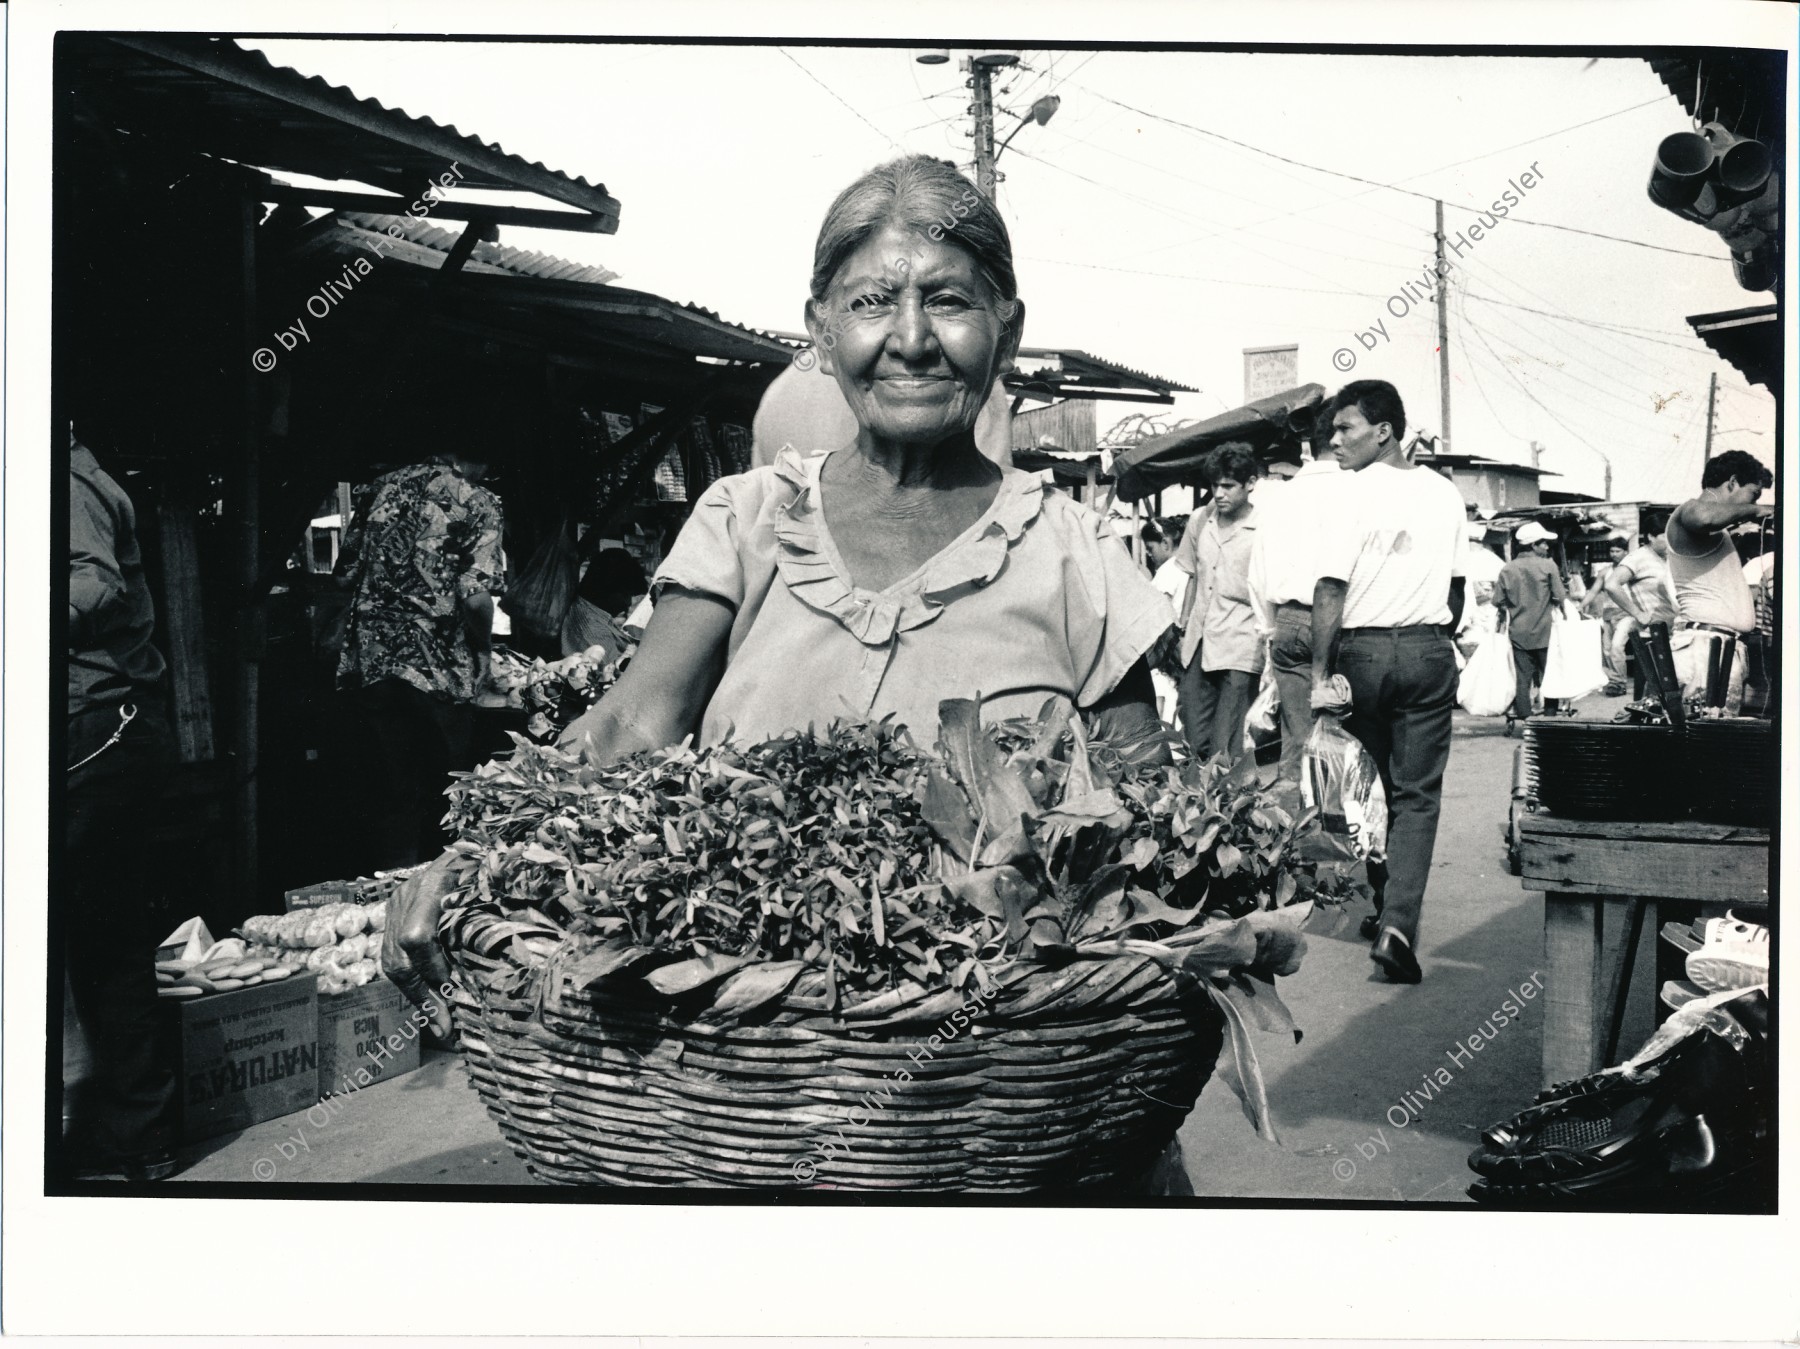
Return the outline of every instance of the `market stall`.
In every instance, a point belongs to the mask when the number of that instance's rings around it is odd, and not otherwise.
[[[1257,400],[1212,418],[1148,438],[1118,455],[1113,462],[1117,497],[1126,501],[1138,501],[1170,485],[1198,482],[1205,457],[1216,446],[1233,441],[1247,442],[1265,463],[1274,461],[1301,462],[1301,443],[1307,439],[1326,392],[1322,385],[1307,384]]]

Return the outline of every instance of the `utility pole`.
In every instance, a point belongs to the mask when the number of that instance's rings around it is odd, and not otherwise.
[[[1436,200],[1436,225],[1435,236],[1437,285],[1436,290],[1440,391],[1440,434],[1443,453],[1449,453],[1453,447],[1451,430],[1450,382],[1447,316],[1448,269],[1445,258],[1445,234],[1443,201]]]
[[[997,179],[995,166],[994,117],[992,94],[992,66],[979,60],[969,62],[974,100],[972,107],[975,121],[974,138],[978,188],[991,201],[997,201]]]
[[[1703,468],[1711,460],[1714,431],[1717,383],[1717,375],[1716,370],[1710,377],[1703,459]]]

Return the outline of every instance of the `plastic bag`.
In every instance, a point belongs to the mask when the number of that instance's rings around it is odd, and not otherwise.
[[[1503,714],[1511,707],[1516,696],[1516,669],[1511,639],[1503,629],[1486,636],[1475,649],[1459,679],[1457,697],[1458,704],[1474,716],[1493,716]]]
[[[1552,621],[1546,668],[1542,683],[1542,695],[1545,699],[1572,700],[1588,695],[1603,687],[1607,681],[1603,651],[1603,624],[1597,620],[1556,618]]]
[[[1327,851],[1346,860],[1384,860],[1388,826],[1387,802],[1376,763],[1361,743],[1345,729],[1339,716],[1317,715],[1303,752],[1300,784],[1303,807],[1318,809]]]
[[[1242,751],[1261,767],[1273,764],[1279,759],[1282,743],[1279,690],[1271,666],[1265,663],[1260,690],[1246,713]]]
[[[569,523],[566,517],[557,532],[540,546],[514,580],[510,581],[502,604],[517,634],[536,641],[560,643],[563,622],[576,596],[580,559]]]

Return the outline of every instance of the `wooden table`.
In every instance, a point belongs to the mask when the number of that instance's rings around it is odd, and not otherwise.
[[[1609,1038],[1615,1038],[1645,909],[1662,901],[1727,904],[1739,910],[1768,904],[1770,856],[1767,830],[1703,824],[1578,821],[1545,814],[1527,814],[1521,823],[1521,875],[1524,888],[1545,892],[1544,936],[1546,1013],[1542,1066],[1544,1085],[1584,1076],[1605,1066]]]

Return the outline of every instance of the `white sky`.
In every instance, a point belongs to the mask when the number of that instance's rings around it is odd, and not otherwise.
[[[1001,207],[1013,232],[1029,346],[1071,346],[1201,388],[1179,410],[1201,417],[1242,403],[1242,348],[1298,341],[1301,379],[1334,387],[1348,377],[1386,377],[1400,388],[1414,426],[1439,428],[1435,317],[1429,305],[1396,319],[1384,302],[1431,260],[1433,203],[1279,162],[1215,137],[1480,208],[1535,162],[1543,176],[1516,214],[1705,255],[1690,257],[1506,221],[1466,252],[1450,290],[1454,449],[1525,463],[1533,439],[1574,490],[1602,492],[1602,453],[1613,461],[1615,499],[1680,499],[1698,486],[1709,374],[1720,376],[1715,451],[1741,447],[1773,463],[1775,402],[1693,338],[1683,316],[1770,302],[1738,287],[1718,237],[1652,206],[1644,190],[1656,142],[1688,122],[1644,61],[1617,59],[1027,51],[997,104],[1023,112],[1046,91],[1063,99],[1050,125],[1026,127],[1002,159]],[[616,236],[504,229],[503,242],[606,265],[627,285],[703,305],[751,326],[798,330],[816,227],[833,195],[864,169],[903,150],[970,159],[968,100],[957,65],[921,67],[905,49],[284,41],[253,42],[273,59],[605,186],[624,204]],[[1351,337],[1381,321],[1391,338],[1368,352]],[[1359,357],[1350,376],[1332,368],[1340,346]],[[1127,110],[1122,104],[1215,133],[1210,136]],[[1475,217],[1447,208],[1451,235]],[[1629,336],[1569,319],[1650,330]]]

